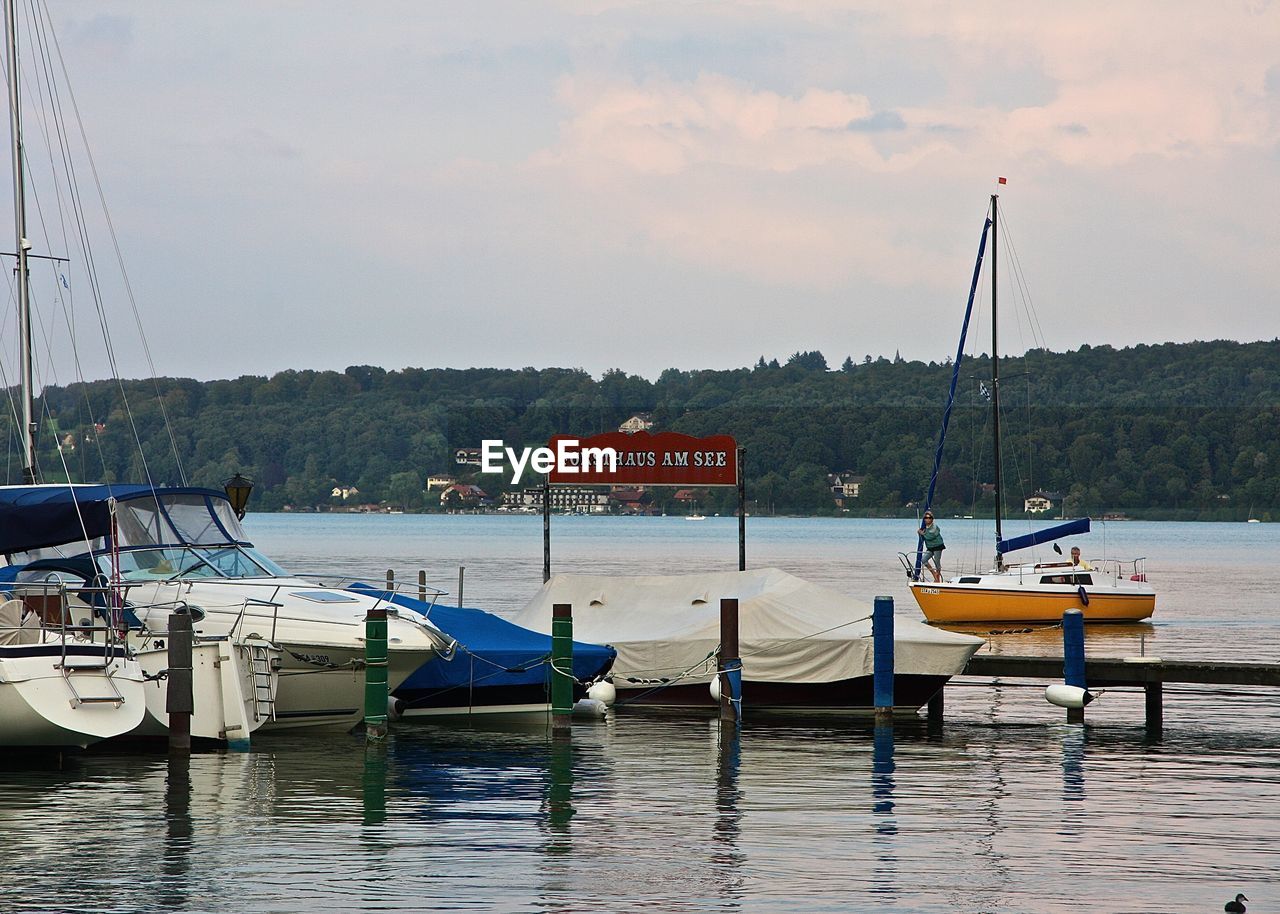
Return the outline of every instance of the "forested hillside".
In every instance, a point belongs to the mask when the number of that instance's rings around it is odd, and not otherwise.
[[[88,383],[47,389],[41,401],[40,462],[44,480],[181,482],[216,486],[238,470],[255,479],[254,508],[331,506],[333,486],[356,486],[361,502],[389,502],[417,511],[440,501],[422,491],[427,473],[457,473],[453,451],[496,437],[511,445],[541,445],[554,433],[589,434],[613,429],[635,412],[650,413],[657,430],[732,434],[747,450],[748,496],[758,513],[832,513],[835,509],[825,477],[835,471],[866,477],[853,514],[901,514],[925,493],[951,369],[947,364],[849,358],[833,371],[819,352],[727,371],[666,371],[655,381],[614,371],[598,379],[574,369],[385,369],[359,365],[340,372],[295,371],[209,382],[178,379]],[[1123,512],[1130,516],[1229,519],[1280,514],[1280,341],[1246,344],[1219,342],[1130,347],[1087,347],[1068,353],[1036,351],[1000,363],[1008,508],[1020,513],[1023,497],[1038,489],[1064,494],[1069,515]],[[936,503],[941,513],[986,513],[993,505],[981,486],[992,479],[988,360],[981,357],[964,362]],[[10,418],[8,481],[17,482],[17,447]],[[732,491],[719,490],[705,510],[731,511]],[[485,475],[476,480],[492,495],[506,488],[499,478]]]

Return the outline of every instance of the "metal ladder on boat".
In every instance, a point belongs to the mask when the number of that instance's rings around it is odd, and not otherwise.
[[[58,666],[71,693],[73,707],[89,704],[111,703],[118,707],[125,703],[125,698],[114,682],[111,660],[104,657],[103,662],[70,662],[65,659]],[[98,686],[105,685],[111,694],[85,694],[78,689],[73,677],[86,676],[96,674],[93,679],[94,684]]]
[[[271,650],[264,644],[247,643],[249,653],[250,667],[252,679],[254,715],[255,720],[275,721],[275,694],[274,685],[276,680]]]

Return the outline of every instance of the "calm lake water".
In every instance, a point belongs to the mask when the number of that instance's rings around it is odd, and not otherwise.
[[[1275,693],[1166,688],[1164,733],[1154,741],[1142,729],[1142,695],[1112,689],[1089,707],[1087,727],[1069,726],[1036,686],[1011,681],[999,688],[959,684],[948,688],[946,726],[939,735],[912,721],[878,732],[857,721],[746,718],[740,738],[723,739],[710,718],[624,710],[598,722],[577,722],[568,743],[552,741],[543,722],[504,728],[398,725],[384,751],[366,751],[362,738],[344,734],[258,737],[250,754],[195,756],[189,765],[98,750],[55,767],[6,770],[0,778],[0,819],[7,846],[0,868],[0,911],[877,911],[1217,911],[1239,891],[1250,897],[1249,911],[1280,910],[1280,711]],[[1089,654],[1280,661],[1280,621],[1272,586],[1280,525],[1112,523],[1081,540],[1086,556],[1146,557],[1159,597],[1152,624],[1088,630]],[[410,582],[425,568],[432,586],[455,591],[458,565],[465,565],[465,603],[510,615],[542,582],[540,517],[318,516],[249,515],[249,535],[285,567],[382,579],[388,567]],[[863,599],[892,595],[900,615],[919,618],[894,553],[914,546],[912,522],[751,518],[748,565],[773,565]],[[598,573],[673,573],[737,567],[736,519],[554,518],[553,570]],[[980,523],[942,519],[952,568],[986,555],[990,534]],[[991,635],[992,650],[1060,654],[1059,631]]]

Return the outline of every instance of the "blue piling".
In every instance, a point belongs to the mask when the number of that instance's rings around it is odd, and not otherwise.
[[[894,607],[893,598],[888,596],[877,596],[874,601],[872,620],[873,646],[873,683],[875,716],[877,723],[892,723],[894,696],[893,678],[894,672]]]
[[[1082,610],[1070,609],[1064,612],[1062,621],[1063,635],[1064,679],[1065,684],[1083,689],[1087,688],[1085,671],[1084,622]],[[1067,722],[1084,722],[1084,708],[1077,709],[1068,709]]]

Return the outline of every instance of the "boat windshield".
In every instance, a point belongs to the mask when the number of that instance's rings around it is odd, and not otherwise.
[[[287,572],[251,547],[228,545],[213,547],[194,546],[127,549],[119,552],[119,570],[121,578],[126,581],[169,580],[184,580],[204,578],[252,578],[288,576]],[[105,575],[111,575],[111,555],[99,554],[96,558],[98,566]]]
[[[117,506],[117,542],[120,547],[167,546],[175,544],[220,545],[247,541],[238,519],[228,502],[196,493],[164,493],[159,495],[133,498],[119,502]]]

